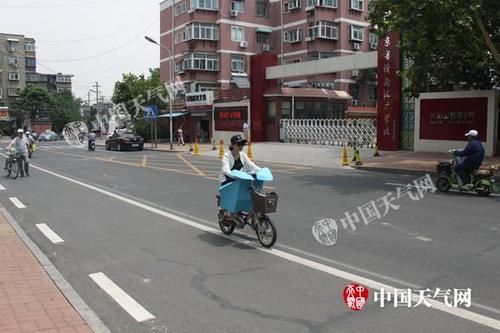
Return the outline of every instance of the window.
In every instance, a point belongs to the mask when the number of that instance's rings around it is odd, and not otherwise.
[[[285,6],[285,11],[288,11],[296,9],[300,9],[301,7],[301,5],[300,0],[291,0],[286,3]]]
[[[284,37],[284,41],[287,42],[291,43],[300,42],[302,38],[302,30],[300,29],[295,29],[286,32]]]
[[[377,49],[378,40],[378,36],[374,33],[370,33],[369,35],[369,39],[370,49]]]
[[[178,16],[186,12],[187,10],[187,6],[186,2],[179,3],[181,4],[176,5],[175,10],[175,16]]]
[[[281,119],[291,119],[291,101],[289,100],[283,100],[281,103]]]
[[[351,25],[350,34],[350,39],[352,40],[359,41],[363,41],[363,27]]]
[[[368,87],[369,93],[369,99],[373,101],[376,101],[377,99],[377,86],[371,85]]]
[[[9,72],[9,80],[14,81],[19,81],[19,73],[17,72]]]
[[[25,47],[25,51],[28,52],[35,52],[35,44],[33,43],[26,43],[24,47]]]
[[[191,0],[191,9],[195,9],[214,10],[218,10],[219,8],[218,4],[218,0]]]
[[[7,92],[8,96],[19,96],[21,92],[20,88],[8,88]]]
[[[321,6],[324,7],[333,8],[337,8],[338,6],[338,0],[321,0]]]
[[[286,65],[287,64],[300,63],[301,61],[301,59],[299,58],[295,58],[293,59],[288,59],[284,61]]]
[[[309,59],[310,60],[317,60],[321,59],[330,58],[335,56],[335,53],[325,52],[314,52],[310,54]]]
[[[307,0],[307,7],[315,7],[320,5],[320,0]]]
[[[231,71],[234,72],[245,72],[245,60],[244,56],[236,55],[232,55],[231,58]]]
[[[256,35],[256,39],[258,44],[269,44],[269,34],[260,32],[257,32]]]
[[[175,65],[175,71],[176,73],[181,72],[182,72],[182,62],[177,62]]]
[[[331,39],[338,39],[338,29],[334,23],[323,21],[318,21],[309,23],[308,33],[308,37],[312,39],[318,38]]]
[[[210,54],[196,53],[191,54],[183,60],[183,64],[182,66],[184,70],[198,70],[219,71],[219,59],[218,55]]]
[[[239,42],[244,41],[244,28],[240,27],[236,27],[234,26],[232,27],[231,28],[231,40],[234,41]]]
[[[18,43],[17,41],[8,41],[8,48],[9,52],[13,52],[17,51]]]
[[[31,67],[36,67],[36,58],[25,57],[27,58],[25,58],[26,66]]]
[[[67,92],[71,92],[71,88],[67,87],[57,87],[57,93]]]
[[[350,0],[350,9],[359,11],[363,11],[363,0]]]
[[[12,65],[17,66],[18,64],[18,58],[16,57],[9,57],[8,60],[9,65]]]
[[[243,13],[244,11],[244,1],[240,0],[233,0],[231,3],[231,10],[239,12],[239,13]]]
[[[187,39],[191,39],[214,40],[219,40],[219,33],[217,25],[200,23],[194,23],[188,27]]]
[[[40,78],[38,74],[31,73],[27,73],[26,76],[26,81],[32,82],[36,82],[40,81]]]
[[[69,76],[57,76],[56,81],[56,82],[61,83],[71,83],[71,77]]]
[[[350,84],[350,95],[351,95],[353,99],[357,100],[359,97],[359,88],[357,84]]]
[[[267,122],[269,123],[273,123],[274,125],[276,114],[276,102],[274,101],[269,101],[268,103]]]
[[[257,1],[256,4],[256,16],[264,17],[268,17],[269,15],[269,10],[268,3],[265,1]]]

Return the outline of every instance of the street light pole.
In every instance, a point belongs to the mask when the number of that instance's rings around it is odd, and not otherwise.
[[[173,150],[173,128],[172,107],[173,101],[175,98],[175,86],[173,83],[173,73],[172,66],[173,60],[172,55],[169,49],[166,47],[160,44],[150,37],[146,36],[145,35],[145,39],[149,42],[157,45],[166,50],[170,59],[169,74],[169,88],[171,83],[172,85],[172,95],[173,95],[169,102],[170,124],[170,150]]]

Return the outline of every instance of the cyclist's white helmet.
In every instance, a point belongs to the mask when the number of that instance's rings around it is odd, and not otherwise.
[[[17,133],[24,133],[23,129],[19,129],[18,128]]]

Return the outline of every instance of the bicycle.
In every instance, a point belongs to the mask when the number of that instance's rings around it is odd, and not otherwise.
[[[7,178],[15,179],[18,177],[19,173],[19,159],[21,158],[21,154],[13,149],[11,149],[6,153],[8,154],[8,158],[7,158],[5,167],[7,175],[6,174]]]

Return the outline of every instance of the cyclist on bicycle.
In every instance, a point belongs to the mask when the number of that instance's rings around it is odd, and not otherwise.
[[[13,139],[11,143],[8,145],[7,149],[11,148],[12,145],[15,145],[16,149],[16,152],[20,153],[21,156],[18,160],[19,165],[19,169],[21,173],[21,177],[24,177],[24,174],[29,177],[29,167],[28,148],[28,143],[26,138],[25,138],[23,129],[18,129],[17,133],[17,137]],[[23,161],[24,163],[24,169],[23,166]]]

